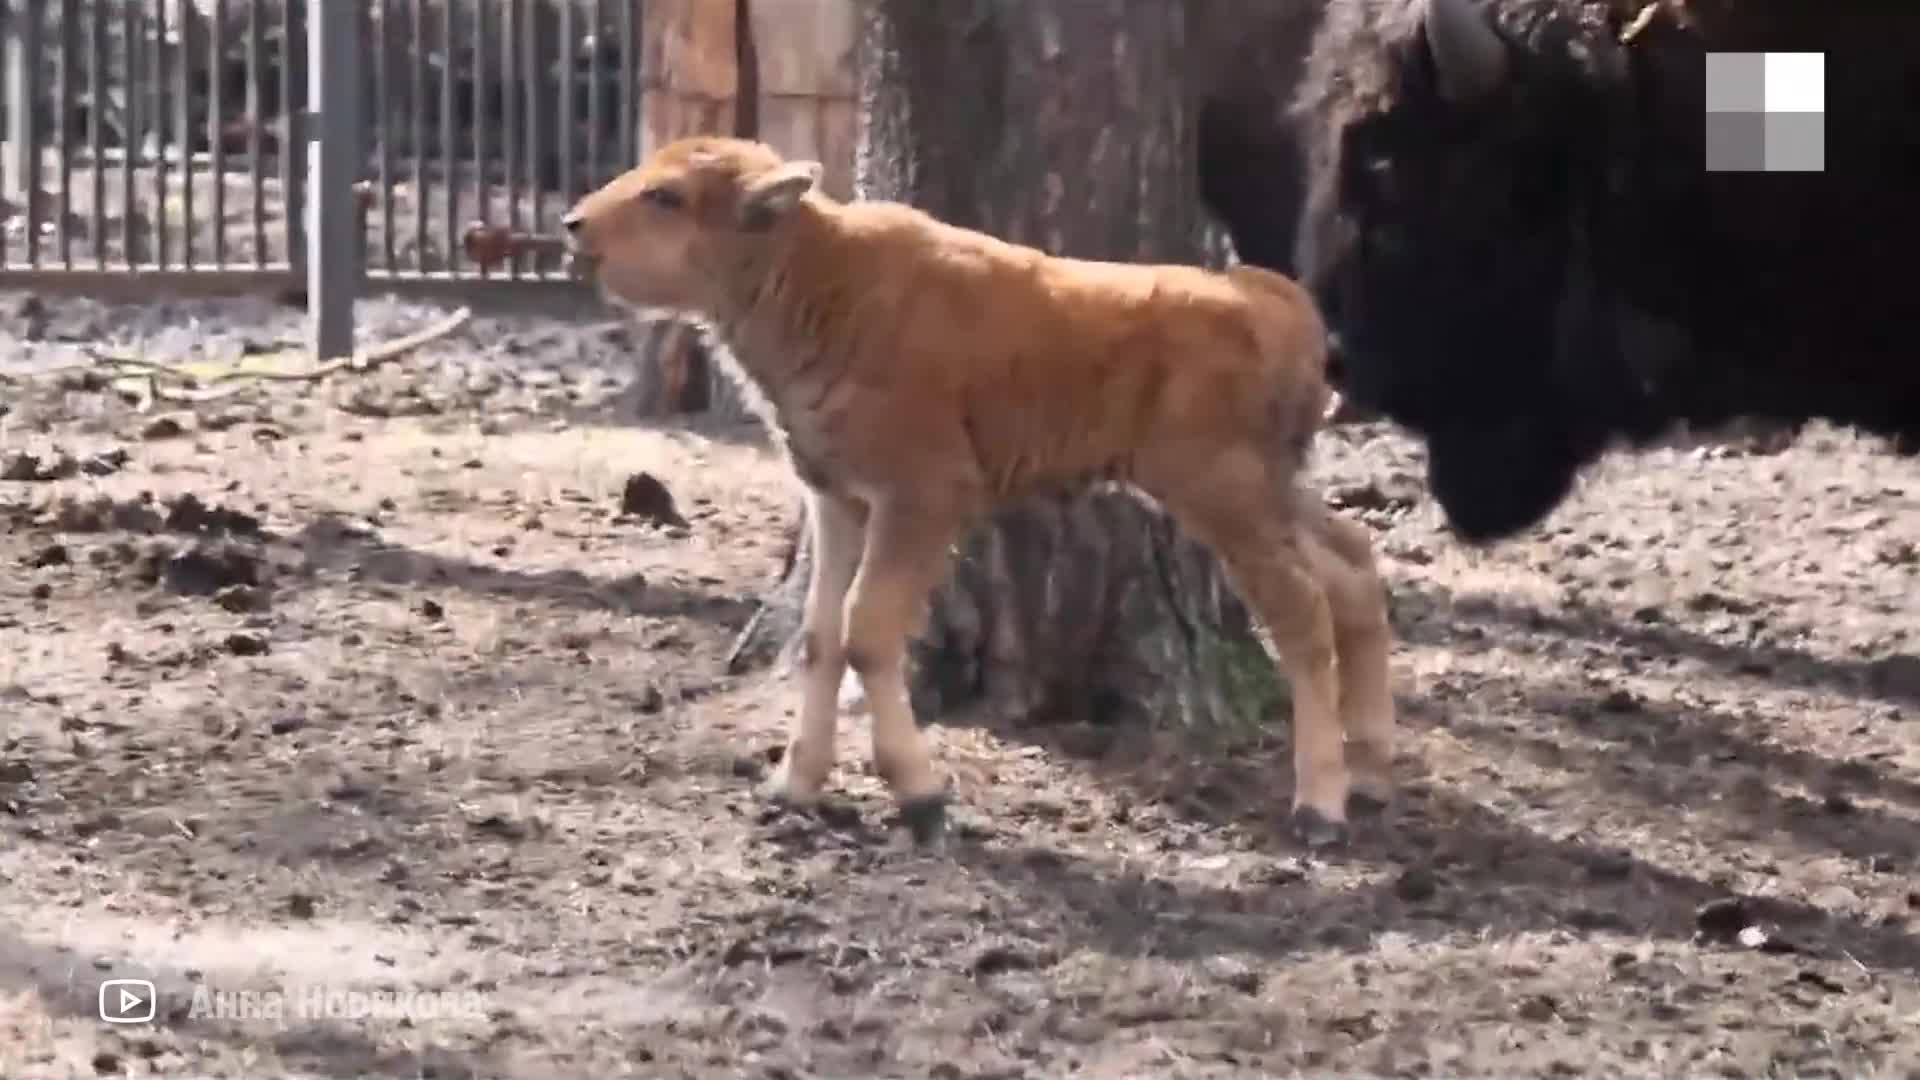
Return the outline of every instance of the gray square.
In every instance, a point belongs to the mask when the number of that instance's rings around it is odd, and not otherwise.
[[[1764,155],[1766,172],[1824,172],[1824,112],[1771,112],[1764,114]],[[1721,119],[1713,116],[1708,122]]]
[[[1766,66],[1764,53],[1706,52],[1705,96],[1706,112],[1713,113],[1760,112],[1766,110]]]
[[[1771,117],[1763,112],[1729,113],[1711,113],[1705,117],[1705,169],[1710,172],[1763,171],[1767,166],[1767,141]]]

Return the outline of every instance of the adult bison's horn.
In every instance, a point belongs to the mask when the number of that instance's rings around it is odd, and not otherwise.
[[[1441,92],[1450,102],[1467,103],[1478,100],[1499,85],[1506,75],[1508,60],[1506,45],[1486,19],[1468,0],[1428,0],[1424,16],[1424,30],[1429,51],[1438,76]]]

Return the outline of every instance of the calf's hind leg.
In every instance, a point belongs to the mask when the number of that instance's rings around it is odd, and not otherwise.
[[[841,497],[815,491],[808,494],[808,512],[815,555],[804,605],[798,664],[803,702],[791,725],[783,760],[763,789],[768,799],[806,806],[817,799],[833,766],[839,706],[838,693],[846,666],[843,607],[860,560],[864,535],[864,507]]]
[[[1391,800],[1393,745],[1396,722],[1390,665],[1392,638],[1384,584],[1380,578],[1371,536],[1364,527],[1336,516],[1312,493],[1299,495],[1299,516],[1311,541],[1308,548],[1317,574],[1328,592],[1338,654],[1339,706],[1346,739],[1346,760],[1351,776],[1350,807],[1370,811],[1381,809]]]
[[[1316,848],[1345,839],[1349,777],[1345,760],[1338,674],[1338,641],[1329,592],[1316,570],[1311,549],[1314,539],[1295,516],[1291,500],[1273,498],[1277,485],[1266,463],[1254,452],[1230,452],[1204,469],[1185,471],[1150,489],[1183,529],[1210,548],[1221,561],[1231,584],[1266,627],[1289,681],[1292,699],[1295,782],[1292,825],[1302,840]]]

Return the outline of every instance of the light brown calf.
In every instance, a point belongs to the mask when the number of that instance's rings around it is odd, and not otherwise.
[[[1390,628],[1367,532],[1333,516],[1296,476],[1329,402],[1323,325],[1307,294],[1288,279],[1259,269],[1123,264],[1062,258],[943,223],[909,206],[874,201],[838,202],[815,189],[819,164],[784,160],[765,144],[704,136],[676,142],[580,201],[564,221],[574,255],[610,298],[641,309],[664,309],[710,322],[808,490],[816,557],[805,607],[801,661],[803,701],[769,795],[801,804],[817,798],[834,763],[839,684],[848,665],[861,677],[871,714],[873,758],[919,840],[939,835],[947,786],[912,716],[904,673],[908,638],[948,567],[950,547],[997,506],[1035,492],[1113,480],[1150,495],[1223,561],[1231,582],[1269,630],[1293,689],[1297,830],[1313,845],[1343,838],[1350,792],[1370,806],[1389,797],[1394,711],[1389,679]]]

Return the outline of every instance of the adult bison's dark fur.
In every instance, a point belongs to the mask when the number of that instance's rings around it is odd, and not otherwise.
[[[1624,35],[1646,0],[1333,0],[1318,31],[1297,105],[1306,149],[1308,192],[1297,259],[1338,337],[1344,390],[1426,438],[1433,491],[1459,536],[1487,543],[1537,523],[1566,496],[1578,471],[1621,439],[1644,442],[1680,421],[1707,427],[1743,414],[1795,423],[1818,417],[1892,437],[1903,453],[1920,449],[1920,350],[1909,336],[1920,236],[1920,7],[1872,0],[1666,0],[1637,34]],[[1706,173],[1703,163],[1705,50],[1826,52],[1826,165],[1824,173]]]

